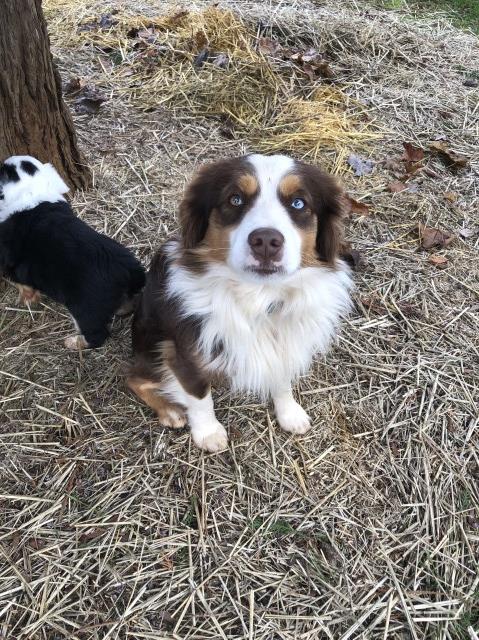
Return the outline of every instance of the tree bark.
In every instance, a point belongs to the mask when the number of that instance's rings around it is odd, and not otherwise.
[[[62,99],[61,79],[54,65],[50,51],[50,42],[40,0],[0,0],[0,162],[12,155],[31,155],[44,162],[52,163],[72,189],[88,187],[91,175],[79,150],[71,114]]]

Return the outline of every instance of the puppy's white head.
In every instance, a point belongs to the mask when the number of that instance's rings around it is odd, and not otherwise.
[[[317,168],[281,155],[266,156],[254,154],[245,157],[228,159],[202,167],[187,190],[180,209],[180,214],[184,248],[203,260],[222,261],[235,271],[255,279],[279,279],[292,274],[302,267],[322,263],[334,264],[338,255],[341,226],[341,190],[335,179]]]
[[[32,156],[12,156],[0,165],[0,223],[5,220],[14,213],[31,209],[43,202],[55,202],[66,199],[62,196],[70,190],[53,166],[49,164],[44,164]]]

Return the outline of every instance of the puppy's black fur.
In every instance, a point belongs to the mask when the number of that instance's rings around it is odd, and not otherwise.
[[[77,323],[89,347],[100,347],[109,335],[108,326],[119,307],[143,288],[145,279],[144,269],[130,251],[110,238],[97,232],[75,216],[69,204],[65,201],[44,202],[29,210],[24,210],[13,214],[0,224],[0,272],[13,281],[44,293],[54,300],[65,305]]]

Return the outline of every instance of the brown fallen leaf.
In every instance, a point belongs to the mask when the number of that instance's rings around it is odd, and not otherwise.
[[[262,53],[268,55],[274,56],[279,53],[282,49],[281,44],[277,41],[267,37],[260,37],[258,40],[258,50]]]
[[[78,77],[73,77],[64,85],[64,95],[73,95],[78,93],[86,87],[86,83],[85,79]]]
[[[107,101],[107,97],[94,85],[87,85],[85,84],[77,94],[77,98],[74,103],[75,109],[78,113],[95,114],[98,112],[100,107],[103,102]]]
[[[199,67],[203,66],[204,63],[208,61],[210,55],[210,51],[206,48],[204,48],[195,58],[193,62],[193,66],[195,67]]]
[[[291,50],[283,50],[283,57],[288,58],[299,65],[312,82],[319,76],[331,79],[334,75],[329,63],[324,57],[324,55],[313,48],[310,48],[305,51]]]
[[[183,10],[179,10],[167,17],[166,23],[169,28],[173,27],[182,26],[185,22],[186,19],[189,15],[190,11],[186,9],[181,9]]]
[[[340,257],[350,266],[352,270],[356,271],[364,266],[364,260],[362,254],[357,250],[353,248],[350,242],[344,242],[340,249]]]
[[[456,202],[458,198],[458,194],[455,192],[448,191],[443,194],[443,198],[448,201],[452,203]]]
[[[428,262],[432,264],[438,268],[445,268],[448,263],[448,259],[446,257],[434,254],[429,256],[428,261]]]
[[[392,193],[397,193],[408,189],[408,186],[404,183],[400,181],[392,181],[388,186],[389,191]]]
[[[414,163],[421,162],[424,158],[424,151],[420,148],[408,142],[404,142],[403,145],[404,149],[404,153],[403,157],[406,161]]]
[[[429,144],[429,148],[434,152],[438,154],[448,167],[455,168],[463,168],[469,165],[469,158],[448,148],[447,143],[443,141],[434,141]]]
[[[104,527],[98,527],[88,530],[79,536],[79,542],[81,543],[88,542],[97,538],[104,534],[107,529]]]
[[[137,31],[136,37],[145,42],[151,44],[155,42],[158,36],[158,33],[154,27],[147,27]]]
[[[213,62],[213,65],[219,68],[227,68],[229,63],[229,56],[223,53],[219,53],[216,57]]]
[[[374,170],[375,162],[371,160],[362,158],[352,153],[347,159],[347,163],[354,169],[355,175],[359,177],[370,174]]]
[[[479,233],[479,229],[475,228],[477,229],[466,228],[463,227],[456,230],[457,232],[461,237],[466,239],[472,237],[477,234]]]
[[[394,176],[398,178],[402,176],[404,173],[403,161],[401,159],[388,156],[383,162],[384,167],[393,173]]]
[[[355,213],[361,215],[369,215],[369,206],[362,202],[356,200],[347,194],[344,194],[343,197],[345,205],[345,211],[346,215],[351,213]]]
[[[455,236],[454,235],[436,228],[427,227],[420,222],[418,224],[418,232],[422,247],[427,250],[431,249],[434,247],[446,247],[452,242]]]

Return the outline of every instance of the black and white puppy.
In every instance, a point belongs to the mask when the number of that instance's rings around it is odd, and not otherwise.
[[[144,269],[130,251],[110,238],[97,232],[75,216],[64,195],[69,189],[52,165],[42,163],[31,156],[12,156],[0,165],[0,273],[18,285],[22,300],[37,301],[41,292],[66,306],[73,318],[78,333],[65,339],[65,345],[71,349],[100,347],[109,335],[109,325],[115,313],[142,289],[145,278]]]

